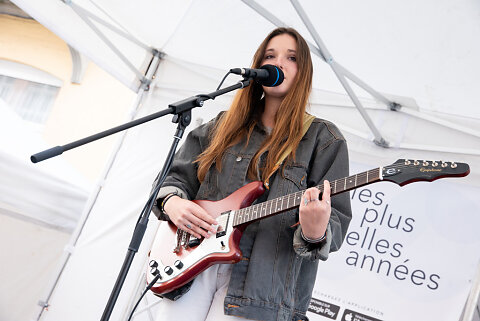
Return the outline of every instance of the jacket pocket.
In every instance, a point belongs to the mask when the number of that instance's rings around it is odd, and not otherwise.
[[[291,165],[287,165],[284,170],[284,176],[287,180],[295,185],[295,190],[303,190],[307,188],[307,168],[301,164],[297,163],[295,163]]]

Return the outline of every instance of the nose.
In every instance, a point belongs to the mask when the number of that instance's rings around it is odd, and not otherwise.
[[[283,65],[283,61],[282,57],[276,57],[274,64],[274,65],[282,70],[283,70],[284,66]]]

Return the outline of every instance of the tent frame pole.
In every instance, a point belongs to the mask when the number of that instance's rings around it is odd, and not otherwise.
[[[110,49],[114,54],[118,56],[121,61],[131,70],[142,84],[149,84],[151,80],[145,77],[133,64],[108,38],[92,21],[93,20],[98,22],[107,27],[121,36],[130,41],[145,49],[151,53],[155,55],[156,51],[155,49],[147,46],[141,42],[130,35],[126,33],[97,17],[85,9],[70,0],[62,0],[65,4],[69,6],[97,35]]]
[[[475,313],[475,309],[477,309],[480,305],[480,300],[479,302],[480,294],[480,260],[477,266],[477,270],[473,282],[464,310],[463,319],[462,317],[461,321],[472,321]]]
[[[118,153],[124,141],[127,132],[125,131],[118,140],[114,148],[102,174],[95,188],[91,194],[83,211],[80,219],[71,237],[69,242],[65,247],[64,252],[60,261],[57,269],[47,289],[44,299],[39,299],[38,304],[40,307],[36,319],[38,321],[41,319],[43,312],[50,306],[49,302],[67,264],[74,251],[77,242],[102,189],[104,183],[109,174]],[[146,94],[150,90],[149,86],[144,84],[141,88],[142,89],[137,95],[131,109],[130,116],[130,121],[134,118],[136,113],[141,105]],[[159,52],[153,58],[147,70],[145,78],[151,81],[155,75],[162,58],[163,53]]]

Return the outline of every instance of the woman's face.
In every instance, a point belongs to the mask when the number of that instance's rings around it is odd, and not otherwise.
[[[274,87],[263,87],[266,96],[269,96],[279,98],[284,98],[292,86],[294,80],[298,70],[296,59],[296,53],[297,47],[295,38],[288,34],[281,34],[273,38],[268,42],[262,63],[261,65],[268,64],[275,65],[283,71],[284,75],[284,80],[281,85]]]

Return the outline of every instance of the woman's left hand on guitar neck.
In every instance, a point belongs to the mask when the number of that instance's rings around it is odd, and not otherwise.
[[[331,213],[330,188],[330,184],[326,179],[324,182],[324,189],[322,199],[319,199],[320,191],[318,188],[314,187],[307,189],[303,195],[299,209],[299,219],[304,237],[311,240],[316,240],[321,238],[325,235]]]

